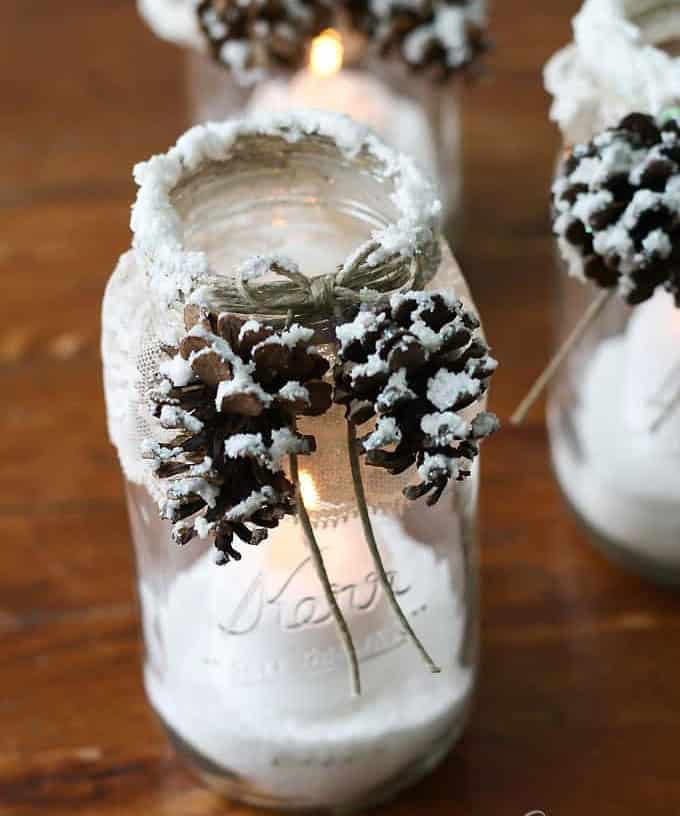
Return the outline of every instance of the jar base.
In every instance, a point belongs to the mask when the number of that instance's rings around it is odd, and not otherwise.
[[[667,589],[680,590],[680,567],[676,568],[665,564],[661,564],[656,560],[631,550],[624,545],[598,531],[585,517],[579,510],[559,482],[559,474],[556,474],[560,492],[564,501],[576,519],[580,527],[587,535],[594,548],[602,555],[615,564],[628,572]]]
[[[406,789],[412,787],[435,770],[443,761],[461,737],[467,722],[470,707],[468,703],[446,734],[436,741],[427,756],[402,769],[389,780],[353,800],[341,803],[311,803],[307,800],[290,798],[281,799],[262,791],[241,776],[215,763],[198,752],[157,714],[170,742],[180,758],[208,787],[226,799],[259,808],[272,810],[336,814],[343,816],[363,810],[380,806],[390,801]]]

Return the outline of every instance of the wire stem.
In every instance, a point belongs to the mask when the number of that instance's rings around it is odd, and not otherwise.
[[[531,408],[555,375],[571,351],[577,346],[586,330],[599,316],[614,293],[614,290],[605,290],[592,302],[570,334],[533,385],[510,418],[511,424],[516,425],[522,424]]]
[[[356,427],[354,423],[347,421],[347,441],[349,457],[356,500],[365,536],[376,567],[379,580],[385,594],[393,610],[406,633],[417,649],[430,670],[435,674],[442,670],[435,664],[411,626],[399,604],[393,590],[378,548],[371,522],[365,495],[357,446]]]
[[[299,476],[298,457],[292,453],[290,461],[291,478],[296,487],[298,512],[299,519],[307,539],[313,563],[342,642],[349,661],[351,672],[351,684],[353,696],[359,696],[361,692],[361,685],[359,665],[355,647],[351,633],[335,596],[310,519],[301,494]]]

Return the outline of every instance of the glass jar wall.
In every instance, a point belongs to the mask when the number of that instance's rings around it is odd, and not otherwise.
[[[421,641],[443,671],[433,675],[403,632],[381,586],[358,517],[349,459],[344,409],[337,406],[319,418],[300,418],[300,431],[316,436],[317,452],[300,460],[300,488],[338,601],[352,633],[360,661],[363,694],[352,697],[346,657],[312,563],[304,531],[297,518],[286,518],[259,547],[243,547],[243,561],[217,567],[209,541],[194,542],[181,549],[172,543],[170,523],[159,520],[156,502],[145,485],[128,481],[127,492],[137,562],[146,654],[144,674],[148,697],[180,754],[216,789],[230,797],[265,806],[332,810],[382,801],[421,777],[442,759],[464,727],[475,683],[478,658],[478,561],[476,537],[478,464],[467,482],[453,482],[434,509],[404,498],[402,491],[417,475],[390,476],[380,468],[362,467],[371,520],[393,591]],[[267,157],[250,152],[230,158],[231,173],[212,165],[175,189],[173,198],[187,248],[205,250],[213,268],[226,275],[252,253],[291,252],[308,276],[330,273],[379,227],[395,218],[389,187],[323,147],[310,151],[303,141],[287,145],[284,162],[280,147]],[[427,289],[451,289],[472,308],[466,284],[445,241],[440,241],[441,257],[426,274]],[[332,363],[335,358],[333,325],[324,320],[312,322],[318,346]]]

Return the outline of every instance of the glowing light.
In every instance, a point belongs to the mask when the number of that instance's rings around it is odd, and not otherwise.
[[[320,77],[330,76],[338,72],[342,67],[344,55],[344,49],[341,37],[338,32],[332,29],[327,29],[312,41],[310,55],[310,68],[313,74]]]
[[[315,511],[319,506],[319,494],[312,475],[308,471],[300,470],[299,477],[300,493],[303,501],[308,511]]]

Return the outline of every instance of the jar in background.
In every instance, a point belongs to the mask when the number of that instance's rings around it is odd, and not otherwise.
[[[548,402],[548,424],[553,463],[562,492],[596,545],[616,562],[663,584],[680,584],[680,419],[676,397],[680,391],[680,314],[671,295],[660,287],[650,299],[632,308],[615,293],[598,319],[590,326],[554,382]],[[677,45],[680,34],[680,5],[644,0],[587,0],[574,21],[575,41],[556,55],[546,67],[546,85],[554,97],[552,115],[563,131],[566,153],[575,143],[586,143],[633,112],[657,116],[677,101],[680,66]],[[566,336],[601,290],[569,278],[561,259],[557,269],[563,282],[559,321]]]

